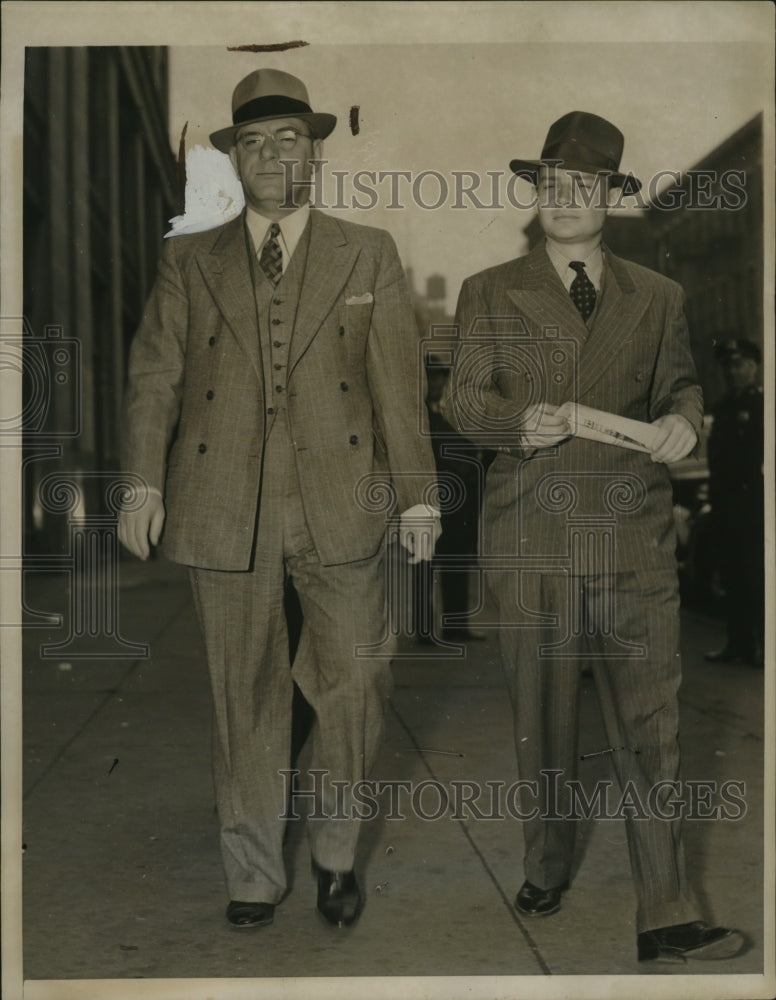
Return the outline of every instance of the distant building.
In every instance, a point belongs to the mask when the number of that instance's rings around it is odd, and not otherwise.
[[[52,471],[82,476],[84,506],[92,512],[101,502],[91,491],[90,471],[117,472],[119,416],[128,346],[152,283],[159,249],[170,218],[180,209],[174,159],[168,140],[168,52],[162,47],[27,48],[25,71],[24,134],[23,303],[28,330],[24,385],[26,419],[24,486],[25,551],[57,553],[68,539],[63,518],[41,507],[37,484]]]
[[[708,408],[725,389],[714,356],[715,341],[736,335],[763,344],[763,160],[762,115],[757,115],[683,175],[682,182],[661,192],[657,203],[650,207],[648,215],[656,244],[656,268],[681,284],[685,292],[687,314],[693,350]]]
[[[421,335],[425,338],[431,336],[432,327],[437,326],[448,325],[453,322],[453,316],[447,312],[445,303],[446,293],[446,280],[444,276],[437,274],[432,275],[427,278],[425,295],[416,288],[414,269],[408,266],[405,271],[416,320]]]

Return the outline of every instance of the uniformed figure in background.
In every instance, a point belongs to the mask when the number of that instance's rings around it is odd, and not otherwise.
[[[728,390],[713,408],[713,421],[708,446],[711,513],[717,564],[725,592],[727,634],[725,648],[705,654],[708,661],[762,665],[764,626],[764,408],[762,388],[758,385],[761,354],[757,345],[746,339],[730,339],[717,346],[717,357],[724,371]]]

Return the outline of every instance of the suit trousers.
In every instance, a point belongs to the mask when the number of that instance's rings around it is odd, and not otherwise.
[[[570,878],[578,819],[582,813],[565,782],[577,780],[580,670],[583,662],[592,666],[611,759],[620,789],[627,789],[637,808],[623,811],[637,904],[637,932],[698,919],[698,914],[687,888],[681,839],[681,816],[667,800],[679,792],[660,782],[679,782],[678,709],[677,694],[681,679],[679,644],[679,603],[676,573],[671,570],[642,571],[579,577],[548,573],[523,573],[518,594],[516,573],[507,574],[507,586],[493,586],[505,576],[495,573],[491,587],[503,621],[516,621],[516,604],[553,616],[557,624],[499,629],[500,648],[514,715],[514,734],[520,780],[536,782],[538,811],[521,805],[521,815],[538,814],[523,822],[525,878],[542,889],[560,886]],[[606,809],[618,813],[619,798]]]
[[[282,843],[288,802],[293,684],[294,680],[314,711],[310,772],[315,773],[316,802],[307,830],[313,858],[322,867],[337,871],[352,870],[359,827],[350,807],[353,784],[364,779],[377,758],[384,729],[384,706],[391,689],[390,659],[358,657],[357,646],[380,643],[386,633],[384,552],[362,561],[329,566],[321,564],[308,531],[296,473],[295,454],[284,411],[280,411],[266,440],[254,562],[247,573],[191,569],[190,578],[205,645],[214,703],[214,777],[221,834],[221,848],[229,896],[233,900],[278,903],[287,889]],[[294,662],[290,663],[284,600],[286,574],[292,578],[304,619]]]

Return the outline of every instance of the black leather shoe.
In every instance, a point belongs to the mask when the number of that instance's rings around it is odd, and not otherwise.
[[[273,923],[275,905],[264,902],[252,902],[230,901],[227,908],[226,917],[230,924],[241,929],[251,929],[266,926]]]
[[[568,890],[568,882],[564,882],[561,886],[549,889],[542,889],[525,880],[515,899],[515,908],[522,914],[529,917],[546,916],[556,913],[561,907],[561,892]]]
[[[688,959],[709,960],[728,959],[740,953],[745,945],[745,938],[739,931],[720,927],[710,927],[703,922],[697,921],[648,931],[638,934],[638,960],[645,961],[684,962]]]
[[[362,901],[354,872],[333,872],[314,865],[318,883],[317,898],[317,908],[321,915],[330,923],[339,927],[348,926],[354,923],[361,913]]]

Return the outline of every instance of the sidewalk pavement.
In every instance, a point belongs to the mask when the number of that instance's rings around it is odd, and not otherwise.
[[[236,996],[218,988],[174,994],[172,979],[241,981],[245,997],[313,996],[313,977],[349,977],[337,986],[337,996],[553,996],[589,996],[688,995],[688,977],[715,975],[707,996],[772,997],[773,985],[758,979],[773,957],[763,929],[763,670],[704,663],[701,652],[722,642],[721,625],[686,613],[683,619],[682,749],[685,780],[744,782],[745,816],[734,821],[692,820],[685,824],[688,868],[709,920],[741,928],[752,941],[747,953],[724,963],[642,965],[636,959],[635,905],[622,820],[583,822],[577,870],[558,915],[534,921],[520,917],[511,905],[522,880],[522,833],[518,820],[475,818],[466,807],[440,815],[440,791],[463,781],[511,784],[517,777],[509,707],[496,656],[495,637],[469,645],[463,658],[424,659],[427,649],[406,638],[394,663],[395,691],[389,706],[386,740],[374,779],[413,783],[398,801],[406,818],[390,820],[385,811],[363,826],[357,869],[367,902],[359,923],[341,932],[318,919],[303,821],[291,823],[287,846],[291,891],[268,928],[246,934],[228,927],[210,771],[210,699],[207,675],[185,571],[161,560],[145,564],[121,562],[117,629],[126,640],[150,644],[150,656],[131,659],[40,658],[40,648],[66,638],[66,626],[28,628],[24,637],[24,975],[27,980],[125,980],[120,996],[134,996],[132,980],[155,980],[150,996]],[[25,590],[27,607],[40,612],[69,613],[64,575],[29,574]],[[581,754],[606,747],[592,678],[583,679]],[[26,983],[25,997],[98,996],[83,984]],[[580,778],[614,780],[607,754],[580,763]],[[423,977],[407,985],[396,979],[364,981],[350,977]],[[485,797],[475,801],[482,815],[493,811]],[[426,977],[468,977],[440,983]]]

